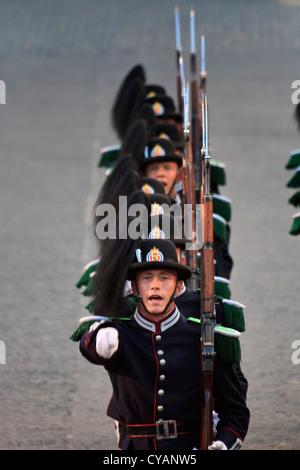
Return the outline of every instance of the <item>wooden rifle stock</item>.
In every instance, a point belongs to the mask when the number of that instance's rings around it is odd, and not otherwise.
[[[202,92],[202,128],[203,134],[202,139],[203,143],[202,154],[203,178],[203,244],[201,256],[201,383],[202,387],[201,408],[200,450],[207,450],[213,439],[213,385],[214,363],[215,352],[214,349],[214,332],[215,318],[214,295],[214,262],[213,239],[213,205],[212,196],[210,193],[210,157],[208,151],[208,130],[207,107],[207,100],[206,95]]]

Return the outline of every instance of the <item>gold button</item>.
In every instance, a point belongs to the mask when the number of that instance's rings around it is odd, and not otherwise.
[[[162,381],[166,380],[165,379],[165,374],[164,376],[163,374],[159,376],[159,380]]]
[[[158,405],[160,406],[157,406],[157,411],[162,412],[164,411],[164,407],[162,405]]]
[[[155,338],[156,341],[161,341],[161,335],[157,335]]]
[[[163,396],[165,392],[164,391],[163,389],[159,389],[158,391],[158,395],[161,396]]]
[[[165,359],[161,359],[159,362],[160,365],[163,366],[167,363],[166,362]]]

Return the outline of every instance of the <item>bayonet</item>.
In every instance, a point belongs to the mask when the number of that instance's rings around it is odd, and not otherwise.
[[[205,41],[205,37],[202,33],[201,38],[201,60],[200,79],[200,88],[201,92],[206,92],[206,80],[207,76],[206,65],[206,60]]]
[[[201,123],[199,113],[199,101],[197,71],[196,50],[195,27],[195,13],[193,9],[190,12],[190,61],[191,83],[191,117],[192,139],[193,158],[194,168],[195,189],[200,193],[202,184],[201,179],[201,130]],[[199,197],[200,202],[201,197]]]
[[[179,113],[183,113],[183,95],[182,91],[181,72],[180,68],[181,68],[180,61],[181,63],[182,55],[181,38],[180,21],[180,17],[179,8],[177,5],[174,10],[175,22],[175,30],[176,58],[175,56],[176,62],[176,68],[177,74],[176,78],[177,88],[177,95],[178,109]]]

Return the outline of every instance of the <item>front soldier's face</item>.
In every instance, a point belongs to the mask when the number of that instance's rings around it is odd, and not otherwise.
[[[146,270],[138,272],[136,279],[136,284],[140,295],[147,310],[148,314],[155,316],[159,315],[163,312],[167,305],[176,288],[175,296],[180,292],[182,284],[181,282],[177,282],[177,273],[175,270],[167,269],[158,269],[156,270]],[[174,307],[171,304],[170,310]],[[168,310],[165,314],[169,313]]]

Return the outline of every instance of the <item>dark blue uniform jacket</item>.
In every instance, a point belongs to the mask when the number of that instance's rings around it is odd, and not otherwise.
[[[80,351],[86,359],[95,364],[103,365],[109,374],[113,389],[113,393],[107,411],[108,416],[119,422],[120,437],[119,448],[126,450],[191,450],[195,446],[199,448],[199,435],[197,429],[199,425],[200,387],[200,325],[187,320],[176,308],[169,316],[159,323],[153,323],[143,317],[137,309],[131,319],[110,321],[100,325],[95,329],[85,334],[80,343]],[[219,415],[218,431],[215,440],[221,440],[230,448],[238,439],[243,440],[247,432],[249,417],[249,413],[246,403],[247,382],[242,373],[238,364],[223,362],[217,355],[214,370],[214,388],[215,410]],[[174,420],[185,423],[193,432],[189,434],[179,434],[176,439],[165,440],[143,437],[126,437],[124,425],[132,424],[136,425],[155,424],[159,419]],[[115,354],[108,360],[99,357],[95,347],[97,331],[111,325],[119,331],[119,347]]]

